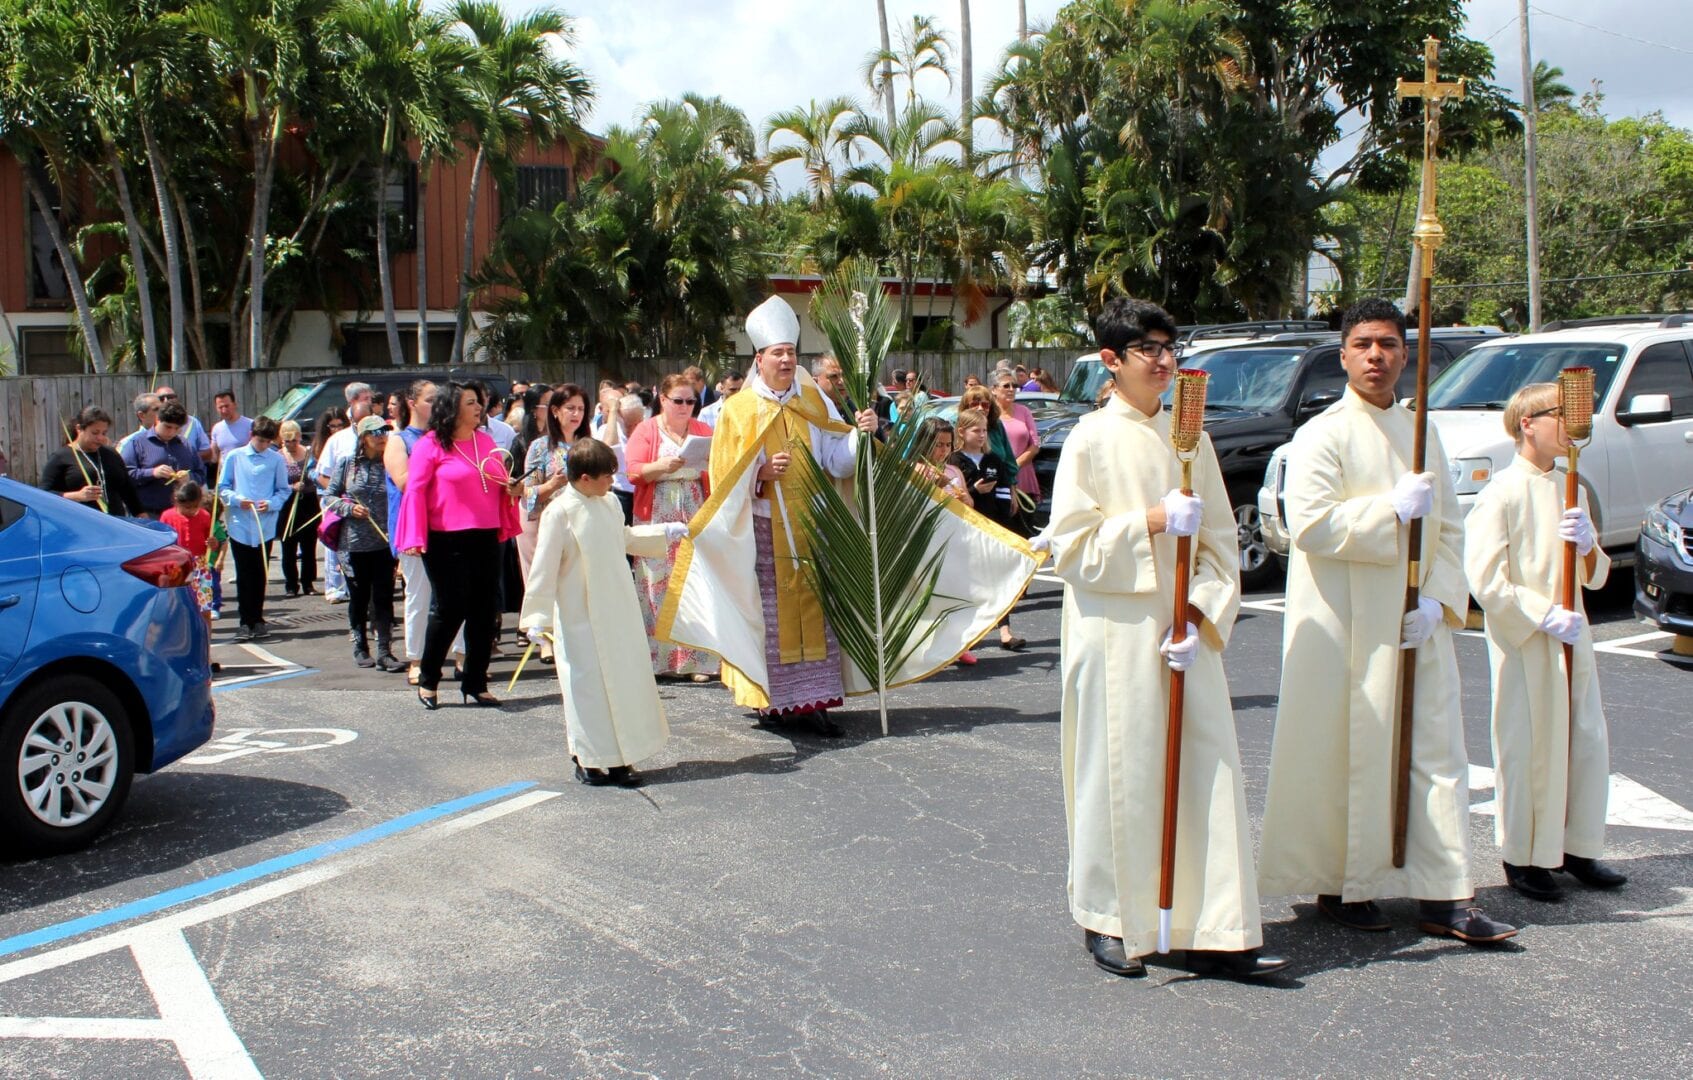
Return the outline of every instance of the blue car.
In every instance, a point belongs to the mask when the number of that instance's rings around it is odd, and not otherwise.
[[[9,855],[53,855],[86,845],[111,823],[126,798],[134,772],[154,772],[209,740],[214,718],[210,684],[209,629],[196,604],[190,577],[195,562],[167,527],[122,519],[0,477],[0,847]]]

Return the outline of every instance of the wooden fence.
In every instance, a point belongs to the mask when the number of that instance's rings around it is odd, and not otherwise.
[[[112,415],[114,441],[134,430],[133,398],[162,384],[171,386],[188,409],[210,428],[216,418],[212,400],[217,393],[230,389],[247,415],[257,415],[294,383],[324,376],[356,374],[365,369],[339,367],[312,369],[293,368],[220,370],[170,373],[0,377],[0,442],[14,479],[34,484],[46,457],[65,443],[64,425],[85,407],[97,404]],[[966,373],[985,377],[1001,357],[1052,372],[1062,387],[1077,351],[1041,349],[890,354],[888,368],[917,368],[928,386],[958,394]],[[574,382],[592,389],[602,377],[650,384],[688,364],[684,361],[635,360],[610,368],[588,362],[563,361],[476,366],[472,369],[517,378]],[[718,367],[725,371],[751,361],[731,360]],[[393,369],[368,369],[372,375]]]

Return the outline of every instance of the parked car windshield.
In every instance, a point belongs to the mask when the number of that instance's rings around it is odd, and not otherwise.
[[[314,383],[299,383],[285,390],[281,396],[264,410],[263,416],[279,420],[288,419],[297,408],[314,390],[318,384]]]
[[[1100,360],[1089,359],[1076,362],[1060,396],[1063,401],[1091,406],[1097,403],[1101,391],[1111,375]]]
[[[1201,353],[1184,362],[1183,367],[1204,370],[1210,374],[1206,391],[1207,406],[1258,410],[1279,408],[1284,400],[1297,371],[1299,360],[1306,350],[1304,346],[1284,350],[1272,348],[1223,349]]]
[[[1529,383],[1555,381],[1560,370],[1574,366],[1588,366],[1595,370],[1595,401],[1603,399],[1627,349],[1617,343],[1508,342],[1474,347],[1439,376],[1430,388],[1430,410],[1503,410],[1514,391]]]

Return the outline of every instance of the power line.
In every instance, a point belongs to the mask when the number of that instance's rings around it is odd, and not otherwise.
[[[1535,13],[1556,19],[1589,30],[1601,33],[1637,44],[1652,46],[1688,55],[1693,55],[1693,50],[1670,44],[1623,33],[1603,26],[1588,23],[1563,15],[1548,11],[1536,5],[1530,9]]]

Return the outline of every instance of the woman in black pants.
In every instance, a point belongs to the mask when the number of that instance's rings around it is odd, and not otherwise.
[[[419,698],[426,710],[438,708],[437,690],[443,663],[459,627],[464,629],[466,657],[460,686],[465,700],[491,706],[500,704],[488,691],[487,672],[499,608],[500,543],[521,532],[515,497],[521,489],[512,481],[506,454],[480,426],[482,409],[475,391],[461,384],[452,381],[439,385],[430,417],[430,432],[418,440],[408,463],[408,480],[394,539],[401,553],[421,556],[435,596],[420,663]]]
[[[350,585],[349,620],[354,662],[361,668],[377,667],[386,672],[403,671],[405,667],[391,652],[391,629],[393,618],[393,582],[395,563],[383,525],[388,519],[387,475],[384,465],[384,450],[389,431],[387,420],[370,415],[357,423],[357,451],[329,481],[327,507],[344,518],[337,547]],[[375,628],[376,657],[370,653],[367,627]]]

